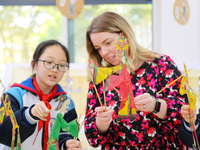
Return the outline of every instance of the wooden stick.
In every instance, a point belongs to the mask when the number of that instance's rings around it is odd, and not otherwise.
[[[105,111],[107,111],[106,104],[106,100],[105,91],[103,89],[104,96],[104,101],[105,107]],[[104,89],[104,79],[103,81],[103,87]]]
[[[84,119],[80,125],[80,129],[81,129],[84,123]]]
[[[99,102],[101,106],[103,106],[98,93],[95,85],[94,86],[94,82],[93,85],[95,89]]]
[[[120,94],[118,90],[115,88],[117,87],[113,88],[119,93],[117,94]]]
[[[182,75],[180,76],[172,82],[169,84],[168,84],[162,89],[156,94],[159,94],[160,93],[172,84],[182,77],[184,76]],[[187,74],[190,70],[191,71],[192,68],[186,72]]]
[[[92,73],[90,69],[89,73],[91,78],[91,82],[92,82],[97,95],[100,105],[103,106],[100,98],[95,85],[92,79]]]
[[[74,145],[77,139],[75,136],[74,139],[73,143]]]
[[[50,110],[48,111],[50,112],[56,109],[56,107]]]

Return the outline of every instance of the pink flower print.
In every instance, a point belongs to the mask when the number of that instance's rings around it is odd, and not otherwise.
[[[159,69],[163,72],[166,71],[166,66],[164,66]]]
[[[142,69],[140,70],[135,74],[140,77],[146,72],[144,71],[146,70]]]
[[[150,82],[151,87],[155,87],[156,83],[156,80],[154,79],[153,78]]]
[[[126,146],[127,145],[125,141],[124,140],[121,144],[122,146]]]
[[[93,97],[93,94],[92,93],[88,93],[88,97],[89,99]]]
[[[136,88],[136,86],[132,84],[132,89],[135,90]]]
[[[120,127],[118,126],[113,126],[114,131],[118,132]]]
[[[110,147],[109,143],[108,145],[107,143],[105,146],[106,149],[109,149]]]
[[[148,74],[147,72],[147,80],[150,80],[151,79],[153,74]]]
[[[106,101],[110,101],[112,97],[111,96],[107,96],[106,99]]]
[[[107,104],[110,106],[114,106],[116,103],[116,101],[112,101]]]
[[[90,89],[94,88],[92,83],[89,84],[89,89]]]
[[[143,136],[143,131],[140,133],[136,134],[136,138],[137,137],[139,142],[142,142],[143,140],[144,134]]]
[[[94,104],[95,106],[96,103],[96,99],[90,99],[90,105]]]
[[[140,86],[146,83],[146,82],[143,77],[138,81],[139,86]]]
[[[90,119],[94,117],[92,116],[96,116],[96,113],[94,113],[88,118]]]
[[[175,120],[174,123],[175,126],[179,126],[181,124],[181,120]]]
[[[115,111],[112,116],[112,118],[113,120],[117,118],[117,115]]]
[[[135,141],[133,141],[129,140],[130,145],[134,146],[135,145]]]
[[[152,127],[147,130],[147,134],[153,137],[155,134],[155,128]]]
[[[173,118],[177,115],[177,113],[173,112],[171,115],[172,119]]]
[[[165,76],[168,77],[172,77],[173,73],[173,70],[172,69],[168,69],[165,73]]]
[[[118,132],[118,135],[123,138],[124,138],[124,135],[126,135],[122,132]]]
[[[173,83],[172,82],[175,81],[171,78],[168,82],[169,83],[166,83],[171,85],[169,86],[169,88],[170,88],[178,83],[175,82]],[[170,83],[172,83],[172,84],[171,84]]]
[[[89,116],[92,112],[91,108],[90,110],[88,110],[85,116]]]
[[[163,61],[165,61],[161,58],[158,63],[159,66],[164,66],[164,65]]]
[[[148,122],[144,123],[141,124],[142,128],[140,129],[148,129],[149,125],[148,126]]]
[[[176,104],[174,98],[172,101],[171,99],[171,104],[174,105]]]

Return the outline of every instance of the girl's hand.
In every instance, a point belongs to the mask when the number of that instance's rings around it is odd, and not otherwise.
[[[112,115],[114,111],[114,110],[108,107],[107,106],[107,111],[105,111],[105,107],[104,106],[102,107],[97,107],[95,108],[95,112],[97,112],[96,123],[97,128],[100,134],[105,134],[109,127],[112,120]]]
[[[197,117],[196,114],[196,110],[191,110],[189,109],[189,105],[183,105],[181,108],[181,113],[186,122],[190,124],[190,119],[189,114],[191,117],[191,121],[194,123],[195,122]],[[189,113],[190,111],[190,115]]]
[[[141,111],[149,112],[153,112],[155,108],[156,103],[156,99],[153,97],[148,93],[143,93],[145,94],[142,94],[134,98],[134,101],[137,109]]]
[[[66,150],[82,150],[81,143],[81,142],[77,140],[76,139],[74,143],[74,139],[69,139],[71,140],[67,140],[65,144],[66,144]]]
[[[45,103],[41,101],[42,102],[40,102],[36,104],[35,105],[31,110],[31,112],[33,115],[33,116],[37,117],[42,120],[45,121],[47,121],[46,117],[47,117],[49,112],[50,112],[48,108],[46,107]]]

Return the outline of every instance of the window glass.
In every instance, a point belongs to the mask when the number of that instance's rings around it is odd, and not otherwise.
[[[130,24],[135,32],[135,35],[137,40],[139,44],[146,48],[151,49],[152,49],[152,4],[112,4],[108,4],[106,5],[88,5],[84,6],[83,12],[76,18],[74,19],[75,21],[75,26],[74,30],[75,34],[75,39],[74,43],[75,43],[74,47],[75,51],[75,59],[74,59],[76,63],[86,63],[88,57],[87,56],[86,48],[85,43],[85,33],[87,29],[93,18],[104,12],[108,11],[112,11],[118,13],[124,17]]]
[[[56,6],[29,6],[0,6],[0,61],[0,77],[2,76],[2,72],[4,71],[6,63],[28,63],[30,64],[32,57],[34,51],[39,42],[49,39],[55,39],[60,41],[64,41],[63,38],[68,36],[63,32],[63,27],[67,27],[62,15],[59,11]],[[93,18],[102,13],[106,11],[112,11],[116,12],[120,14],[126,18],[133,28],[135,32],[137,41],[146,48],[152,49],[152,5],[150,4],[112,4],[108,4],[104,5],[85,5],[83,11],[79,16],[74,19],[74,26],[69,30],[74,30],[74,40],[70,40],[70,36],[68,37],[69,41],[73,45],[74,44],[73,48],[74,56],[74,63],[87,63],[87,55],[85,43],[85,34],[86,30]],[[66,42],[65,45],[69,45]]]
[[[62,15],[55,6],[0,6],[0,45],[0,71],[1,75],[5,68],[5,63],[30,63],[34,51],[39,42],[49,39],[53,39],[62,40]]]

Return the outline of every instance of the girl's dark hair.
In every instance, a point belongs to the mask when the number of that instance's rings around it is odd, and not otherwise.
[[[62,48],[66,55],[68,67],[69,69],[70,58],[68,50],[64,45],[59,42],[55,40],[46,40],[48,41],[44,41],[39,44],[36,49],[33,55],[33,59],[32,68],[34,68],[35,64],[38,62],[39,58],[43,53],[47,47],[55,45],[58,45]],[[32,75],[35,76],[35,75],[36,74]]]

